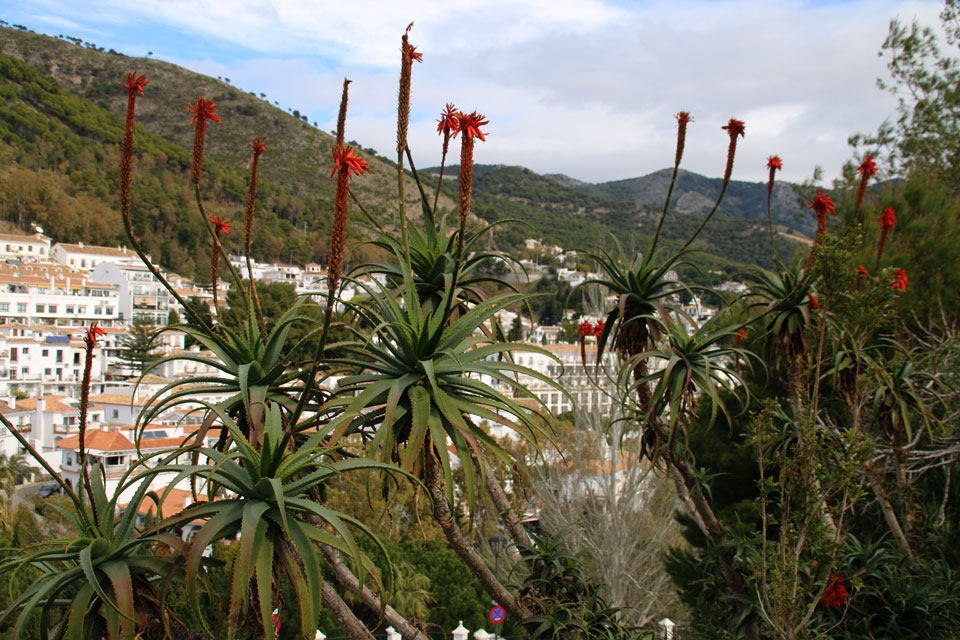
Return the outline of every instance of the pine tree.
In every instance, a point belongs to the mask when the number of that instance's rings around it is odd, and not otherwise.
[[[159,357],[156,352],[159,342],[159,337],[156,332],[157,328],[149,318],[135,315],[128,334],[120,340],[122,348],[118,355],[119,359],[135,369],[138,373],[142,374],[145,368]]]

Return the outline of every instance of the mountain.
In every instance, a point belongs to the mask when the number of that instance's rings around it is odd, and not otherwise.
[[[613,197],[603,190],[604,185],[593,185],[564,176],[538,174],[524,167],[499,165],[476,165],[475,172],[473,213],[490,221],[511,218],[521,220],[537,231],[535,236],[564,247],[594,249],[600,245],[609,245],[612,237],[628,249],[640,249],[648,244],[659,222],[662,201],[654,205]],[[771,255],[765,209],[766,186],[763,186],[764,212],[762,220],[735,218],[732,208],[716,216],[694,243],[694,247],[705,252],[693,260],[702,266],[732,272],[744,264],[770,265]],[[665,219],[662,235],[666,247],[678,248],[692,234],[704,215],[671,211]],[[806,239],[781,227],[776,246],[781,255],[791,255]],[[439,169],[435,167],[424,171],[436,176]],[[447,170],[455,174],[459,168],[454,165]],[[690,174],[709,183],[711,179]],[[718,179],[715,186],[718,194],[721,185]]]
[[[56,240],[113,245],[124,243],[116,191],[116,172],[126,93],[116,84],[130,70],[148,74],[146,96],[138,100],[137,155],[133,188],[135,228],[147,250],[165,266],[204,282],[209,241],[195,205],[188,175],[193,134],[186,105],[202,95],[215,102],[223,121],[208,125],[203,193],[209,213],[218,213],[241,229],[250,153],[248,142],[255,136],[266,136],[268,149],[261,161],[254,258],[301,263],[325,259],[335,185],[330,177],[333,137],[309,124],[297,110],[283,111],[260,96],[157,59],[130,57],[67,38],[53,38],[18,29],[0,28],[0,193],[0,217],[26,230],[34,221]],[[539,175],[522,167],[480,166],[476,169],[474,215],[488,221],[518,220],[528,225],[506,224],[496,228],[495,241],[500,248],[518,253],[527,237],[538,237],[567,248],[593,248],[615,237],[630,250],[646,246],[656,226],[660,204],[649,206],[640,190]],[[769,241],[764,225],[755,220],[717,218],[697,240],[700,265],[732,272],[743,264],[769,264]],[[352,188],[370,215],[389,227],[396,218],[395,164],[351,141],[371,164],[371,171],[356,178]],[[678,247],[701,220],[693,213],[670,213],[664,226],[663,245]],[[456,167],[449,167],[440,200],[442,210],[452,211],[456,201]],[[685,173],[684,194],[709,190],[710,179]],[[407,176],[408,209],[415,220],[419,209],[416,184]],[[243,233],[233,233],[225,242],[229,250],[239,250]],[[781,253],[792,254],[795,241],[782,237],[777,241]],[[356,261],[369,249],[357,244],[353,256]],[[738,216],[738,209],[725,206],[721,216]],[[755,218],[755,208],[744,207],[741,217]],[[350,225],[356,240],[363,238],[360,225]],[[434,181],[425,180],[428,192]]]
[[[551,176],[561,184],[589,193],[605,195],[614,199],[661,208],[666,197],[673,169],[664,169],[642,177],[592,184],[576,181],[564,176],[559,177]],[[722,178],[709,178],[689,171],[679,170],[672,198],[671,209],[684,214],[706,215],[713,206],[722,186]],[[754,220],[767,220],[767,184],[732,180],[716,215],[720,217]],[[780,224],[811,235],[815,228],[815,221],[795,192],[792,183],[776,182],[772,196],[771,207],[775,224]]]

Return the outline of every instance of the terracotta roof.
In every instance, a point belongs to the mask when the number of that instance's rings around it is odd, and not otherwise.
[[[89,451],[93,450],[102,451],[135,451],[136,447],[130,440],[121,433],[116,431],[90,430],[86,432],[85,441],[85,448]],[[57,443],[58,447],[66,449],[78,450],[79,446],[79,434],[75,434],[64,438]]]
[[[171,382],[170,379],[159,376],[152,374],[148,374],[137,379],[140,384],[165,384]]]
[[[195,502],[191,491],[176,488],[170,490],[161,504],[158,515],[161,517],[174,515],[180,512],[187,506]],[[143,514],[158,513],[157,505],[152,499],[146,498],[138,505],[137,512]],[[206,494],[198,492],[196,502],[204,502],[209,501]],[[163,491],[156,491],[158,498],[163,498]]]
[[[132,250],[124,248],[89,245],[85,245],[62,243],[56,244],[67,251],[75,253],[81,253],[99,255],[108,255],[118,257],[137,257],[137,253]]]
[[[142,398],[134,400],[132,396],[115,394],[102,394],[98,395],[91,395],[88,400],[92,403],[107,404],[111,404],[129,406],[142,406],[146,404],[147,398]]]
[[[24,235],[16,234],[0,233],[0,241],[25,242],[40,242],[49,244],[51,238],[38,234]]]
[[[45,411],[50,412],[75,413],[79,411],[78,406],[71,406],[64,401],[76,400],[68,396],[53,396],[49,395],[43,397],[45,401]],[[16,401],[16,409],[19,411],[36,411],[39,397],[34,397]]]

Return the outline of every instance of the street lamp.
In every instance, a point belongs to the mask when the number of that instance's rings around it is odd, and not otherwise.
[[[489,538],[488,542],[494,554],[495,564],[495,578],[499,583],[499,560],[501,553],[505,550],[508,545],[508,540],[504,537],[498,534]],[[500,622],[495,623],[495,635],[498,640],[500,639]],[[493,607],[498,605],[496,600],[492,600]]]

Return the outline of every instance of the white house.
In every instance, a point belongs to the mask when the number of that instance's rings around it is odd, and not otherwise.
[[[50,465],[55,468],[61,464],[61,449],[56,446],[63,439],[78,432],[79,420],[79,401],[71,397],[49,395],[19,400],[3,414],[27,438],[30,443]],[[88,410],[88,428],[96,429],[102,427],[104,413],[102,409],[90,406]],[[6,441],[2,446],[8,448],[15,445]],[[17,442],[13,450],[20,452],[20,446]],[[9,440],[14,440],[5,433]]]
[[[14,273],[0,273],[0,323],[19,323],[29,325],[52,325],[66,327],[88,326],[95,321],[104,326],[115,326],[118,322],[118,285],[99,282],[85,278],[60,275],[29,275],[21,270]]]
[[[78,268],[91,270],[100,264],[105,263],[121,264],[130,263],[140,263],[140,259],[136,252],[124,246],[112,247],[89,245],[80,242],[76,244],[56,243],[50,251],[51,258],[56,262]]]
[[[91,274],[91,278],[98,282],[103,282],[118,286],[119,290],[118,300],[119,320],[129,322],[136,316],[145,316],[157,326],[162,326],[167,324],[171,307],[172,297],[167,290],[146,266],[139,262],[133,263],[122,263],[105,261],[98,264]]]
[[[61,327],[13,325],[0,325],[0,395],[10,395],[16,391],[30,395],[58,394],[78,396],[85,363],[85,346],[82,340],[83,328],[65,329]],[[101,382],[104,374],[104,354],[99,346],[94,352],[91,373],[92,382]]]
[[[23,262],[42,262],[50,259],[51,245],[51,238],[39,233],[29,235],[0,234],[0,260],[19,260]]]

